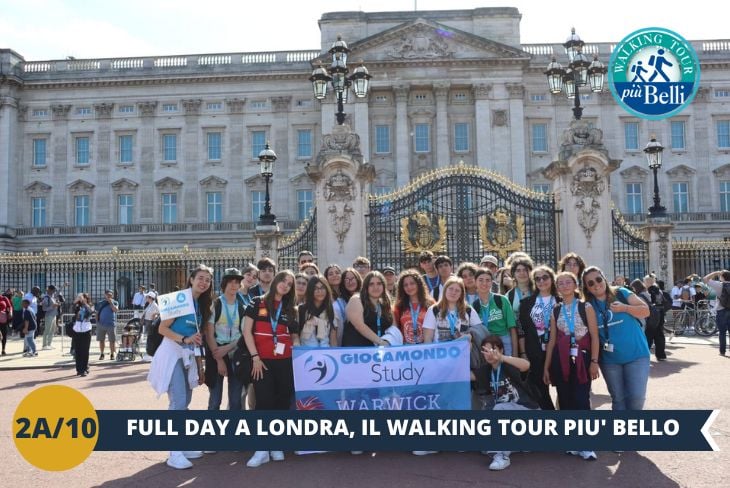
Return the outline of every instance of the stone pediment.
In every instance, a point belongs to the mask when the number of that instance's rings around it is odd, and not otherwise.
[[[155,182],[156,187],[161,190],[176,190],[182,187],[183,183],[175,178],[169,177],[165,177]]]
[[[217,176],[211,175],[199,181],[201,187],[208,189],[223,189],[227,186],[228,181]]]
[[[45,183],[39,181],[35,181],[24,187],[24,190],[29,193],[47,193],[51,191],[52,187]]]
[[[713,170],[712,169],[713,174],[717,176],[718,177],[722,177],[724,178],[730,176],[730,164],[725,164]]]
[[[139,185],[135,182],[126,178],[122,178],[115,181],[111,184],[112,189],[116,191],[135,190]]]
[[[307,182],[311,181],[310,180],[309,176],[306,172],[303,172],[289,179],[290,183],[294,184],[298,184],[302,182],[302,181]]]
[[[619,172],[620,175],[626,179],[644,179],[650,172],[646,169],[637,165],[633,165]]]
[[[89,182],[84,180],[78,179],[66,186],[70,192],[88,192],[92,190],[96,186]]]
[[[264,179],[260,174],[256,174],[252,176],[245,179],[244,180],[244,184],[249,187],[254,187],[265,184],[264,183]]]
[[[671,177],[689,177],[695,174],[697,171],[690,167],[683,164],[679,165],[666,171],[666,174]]]
[[[352,51],[347,64],[355,68],[359,59],[363,59],[366,63],[374,61],[402,61],[469,60],[482,60],[523,59],[526,63],[531,56],[525,51],[432,21],[423,19],[417,19],[396,26],[348,45]],[[324,66],[330,65],[330,55],[326,53],[312,61],[316,65],[320,60]]]

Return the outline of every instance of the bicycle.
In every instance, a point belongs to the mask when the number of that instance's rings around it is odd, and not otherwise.
[[[697,304],[697,308],[687,308],[680,310],[672,310],[668,311],[665,317],[664,330],[674,336],[682,336],[686,331],[693,330],[697,335],[706,337],[711,336],[717,332],[717,327],[715,311],[711,309],[707,300],[700,300]]]

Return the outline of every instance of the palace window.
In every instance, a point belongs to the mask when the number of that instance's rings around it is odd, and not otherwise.
[[[119,162],[125,164],[129,164],[133,162],[133,135],[121,135],[118,137],[119,151]]]
[[[454,126],[454,151],[459,152],[465,152],[469,151],[469,123],[455,123]]]
[[[688,182],[676,182],[672,183],[673,203],[673,211],[676,213],[687,213],[689,210],[689,197]]]
[[[207,132],[207,159],[210,161],[217,161],[221,160],[222,156],[222,136],[221,132]]]
[[[90,156],[89,137],[85,136],[81,137],[75,137],[75,156],[76,164],[81,165],[88,165],[90,161],[89,156]]]
[[[47,138],[37,138],[33,140],[33,166],[40,167],[45,167],[47,159]]]
[[[252,205],[252,220],[256,222],[264,212],[265,198],[265,191],[251,191]]]
[[[643,208],[642,183],[626,183],[626,206],[627,214],[638,214],[643,213]]]
[[[303,220],[308,217],[313,206],[313,190],[297,190],[298,219]]]
[[[717,147],[725,149],[730,148],[730,120],[719,120],[716,122],[717,142]]]
[[[177,193],[162,193],[162,224],[173,224],[177,222]]]
[[[85,226],[90,225],[90,197],[87,195],[80,195],[74,197],[75,218],[74,222],[76,226]]]
[[[163,161],[168,162],[177,162],[177,134],[163,134]]]
[[[685,121],[673,121],[670,123],[671,135],[671,148],[674,150],[685,150]]]
[[[390,131],[390,125],[376,125],[375,128],[375,150],[376,154],[386,154],[391,152]]]
[[[222,192],[209,192],[206,194],[207,198],[207,219],[208,223],[217,223],[222,222]]]
[[[32,227],[42,227],[46,225],[46,198],[42,197],[36,197],[31,199],[32,217]]]
[[[258,159],[260,152],[264,150],[266,142],[266,131],[261,130],[251,131],[252,156],[252,159]]]
[[[531,136],[532,152],[548,152],[547,133],[547,124],[543,123],[533,123],[531,126]]]
[[[628,151],[639,151],[639,122],[624,122],[625,148]]]
[[[298,129],[297,132],[297,158],[312,158],[312,133],[311,129]]]
[[[415,124],[415,152],[420,153],[426,153],[430,152],[431,148],[430,143],[430,128],[431,128],[429,124]]]
[[[720,208],[721,212],[730,212],[730,181],[720,181]]]
[[[129,225],[133,223],[134,205],[134,200],[133,195],[125,194],[118,196],[118,204],[119,218],[118,220],[120,225]]]

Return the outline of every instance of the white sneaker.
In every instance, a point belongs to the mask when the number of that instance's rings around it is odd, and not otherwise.
[[[270,458],[274,461],[283,461],[285,458],[284,452],[282,451],[270,451]]]
[[[50,347],[46,346],[44,346],[43,345],[42,350],[50,350]]]
[[[206,450],[201,452],[204,454],[215,454],[218,452],[216,451]]]
[[[492,462],[489,466],[489,469],[494,471],[503,470],[510,466],[511,463],[509,457],[505,456],[501,453],[495,454]]]
[[[597,456],[594,451],[580,451],[579,454],[584,460],[596,460]]]
[[[427,455],[434,454],[438,453],[440,451],[412,451],[412,454],[418,456],[423,456]]]
[[[182,453],[186,459],[197,459],[202,457],[204,452],[200,451],[183,451]]]
[[[194,465],[179,451],[171,451],[166,463],[170,467],[177,469],[189,469]]]
[[[146,362],[150,362],[152,361],[152,357],[145,353],[142,358],[143,361]]]
[[[256,451],[252,457],[249,460],[246,465],[249,467],[253,468],[261,466],[261,465],[269,462],[270,458],[269,451]]]

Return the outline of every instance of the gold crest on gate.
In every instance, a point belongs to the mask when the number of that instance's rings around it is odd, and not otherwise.
[[[480,217],[479,223],[480,235],[483,251],[496,253],[502,259],[504,259],[511,253],[522,249],[525,233],[524,217],[517,215],[511,215],[505,208],[497,208],[493,214]]]
[[[427,211],[419,211],[409,217],[403,217],[401,220],[401,243],[403,252],[408,253],[420,253],[424,251],[431,251],[435,253],[441,253],[446,251],[446,221],[445,217],[440,217],[436,218],[436,222],[432,222],[432,218]]]

